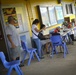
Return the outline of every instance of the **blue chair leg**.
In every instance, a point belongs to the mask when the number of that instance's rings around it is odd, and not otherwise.
[[[7,75],[11,75],[11,72],[13,67],[10,67],[8,71]]]
[[[53,55],[55,51],[54,47],[52,45],[52,57],[53,59]]]
[[[64,52],[64,59],[66,56],[66,47],[64,42],[63,46]]]
[[[66,49],[64,49],[64,59],[66,56]]]
[[[67,55],[69,53],[68,50],[67,45],[66,47]]]
[[[57,55],[58,53],[56,49],[56,46],[52,46],[52,59],[55,52]]]
[[[68,49],[66,45],[65,43],[66,51],[67,55],[69,52],[68,53]]]
[[[40,60],[40,59],[35,50],[34,52],[38,60],[39,62]]]
[[[54,47],[52,50],[52,59],[53,57],[54,51]]]
[[[30,57],[28,62],[28,66],[29,66],[33,55],[33,50],[30,54]]]
[[[22,64],[23,63],[26,57],[26,54],[25,54],[22,60]]]
[[[21,74],[17,66],[14,67],[18,75],[22,75]]]
[[[32,56],[32,59],[34,59],[34,53]]]
[[[20,73],[20,75],[23,75],[23,73],[19,66],[17,66],[18,69]]]
[[[66,52],[67,55],[68,53],[68,49],[66,43],[64,43],[65,48]]]
[[[56,49],[56,46],[54,46],[54,53],[55,51],[57,55],[58,53]]]

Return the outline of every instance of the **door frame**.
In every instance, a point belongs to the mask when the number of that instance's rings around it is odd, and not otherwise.
[[[1,13],[0,17],[1,25],[3,33],[5,43],[6,47],[6,50],[7,54],[5,54],[9,56],[7,56],[9,61],[10,61],[10,56],[9,49],[7,41],[7,37],[5,31],[5,24],[3,15],[2,10],[2,5],[0,0],[0,15]]]

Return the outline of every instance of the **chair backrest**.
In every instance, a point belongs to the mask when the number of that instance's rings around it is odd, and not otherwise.
[[[21,41],[25,42],[26,40],[26,35],[21,35],[20,37]]]
[[[54,35],[50,37],[51,42],[53,43],[51,44],[62,44],[62,39],[60,35]]]
[[[23,36],[20,36],[21,41],[21,45],[24,51],[25,49],[28,53],[28,48],[26,40],[26,36],[25,35],[21,35]]]
[[[4,66],[7,68],[7,64],[6,66],[7,62],[5,56],[3,52],[0,52],[0,58]]]

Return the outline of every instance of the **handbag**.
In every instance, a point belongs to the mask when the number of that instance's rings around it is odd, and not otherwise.
[[[39,31],[38,38],[41,40],[46,40],[48,38],[44,38],[46,37],[40,32]]]
[[[49,38],[46,38],[40,31],[38,35],[36,35],[32,30],[32,34],[33,33],[41,40],[45,40]]]

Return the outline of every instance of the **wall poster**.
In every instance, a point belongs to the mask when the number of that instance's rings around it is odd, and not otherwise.
[[[7,21],[8,17],[9,16],[13,16],[15,20],[16,24],[15,25],[16,28],[19,28],[17,16],[15,7],[10,7],[12,8],[3,8],[2,11],[3,9],[4,19],[7,26],[8,22],[7,23],[8,19]]]
[[[22,16],[21,14],[17,14],[18,22],[20,31],[24,31],[23,25]]]

